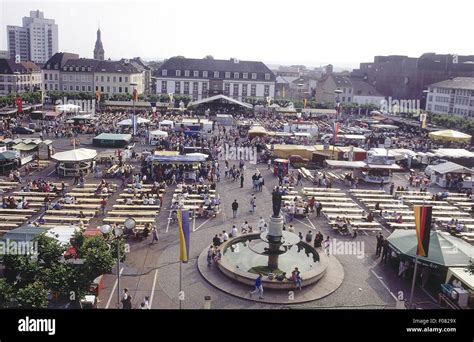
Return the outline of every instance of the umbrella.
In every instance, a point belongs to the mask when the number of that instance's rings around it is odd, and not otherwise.
[[[132,126],[132,120],[130,119],[126,119],[121,121],[117,124],[120,126]],[[150,120],[142,118],[138,117],[140,118],[137,118],[137,124],[145,124],[150,123]]]
[[[423,257],[419,256],[418,260],[422,263],[430,265],[433,264],[441,266],[450,267],[458,266],[459,267],[467,266],[470,260],[474,255],[474,246],[458,238],[453,236],[446,232],[438,231],[431,231],[430,238],[428,257]],[[396,229],[387,239],[390,245],[394,250],[409,257],[416,258],[417,242],[416,230],[410,230]]]
[[[441,130],[443,131],[438,131],[429,133],[429,137],[436,140],[456,141],[457,142],[469,142],[471,139],[471,135],[466,134],[458,131],[452,130]]]
[[[81,161],[94,159],[97,155],[97,154],[96,150],[81,148],[80,149],[70,150],[71,151],[60,152],[55,154],[50,158],[63,162],[77,162]]]

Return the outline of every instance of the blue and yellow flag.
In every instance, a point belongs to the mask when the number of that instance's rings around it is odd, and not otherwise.
[[[430,239],[431,226],[432,214],[432,207],[430,206],[427,207],[423,206],[414,206],[414,212],[416,228],[417,238],[417,255],[420,256],[427,257],[428,255]]]
[[[190,233],[189,212],[186,210],[182,210],[180,209],[177,216],[178,220],[178,224],[180,243],[180,262],[186,262],[189,260],[190,244]]]

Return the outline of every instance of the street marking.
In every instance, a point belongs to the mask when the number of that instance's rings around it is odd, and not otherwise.
[[[308,216],[306,216],[306,218],[310,224],[313,229],[316,230],[315,226],[314,225],[310,220]]]
[[[299,222],[305,226],[312,229],[315,229],[313,225],[313,227],[297,219],[294,219],[294,220]]]
[[[197,231],[199,229],[210,220],[213,218],[211,217],[206,220],[196,228],[193,227],[193,232]]]
[[[106,305],[105,309],[108,309],[113,296],[115,295],[115,290],[117,286],[117,281],[118,283],[117,279],[116,279],[112,290]],[[120,273],[121,276],[122,273],[124,268],[122,267],[119,273]]]
[[[387,290],[394,299],[397,300],[397,297],[392,293],[390,289],[385,283],[382,279],[384,278],[376,274],[376,273],[372,268],[371,271],[380,282]]]
[[[158,273],[158,269],[156,269],[155,272],[152,288],[149,303],[149,307],[151,310],[154,295],[155,289],[157,278]]]

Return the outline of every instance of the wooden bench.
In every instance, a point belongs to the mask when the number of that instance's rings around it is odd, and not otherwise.
[[[88,221],[89,223],[90,218],[80,218],[68,216],[50,216],[47,215],[43,216],[44,221],[59,222],[78,222],[78,224],[81,220],[85,225]]]
[[[0,221],[20,221],[22,222],[28,220],[29,216],[12,215],[8,215],[2,214],[4,215],[0,215]]]
[[[352,193],[359,193],[376,194],[385,194],[387,193],[383,190],[379,190],[363,189],[350,189],[349,192]]]
[[[362,209],[356,209],[345,207],[343,208],[323,208],[321,211],[324,213],[362,213],[365,211]]]
[[[330,202],[320,201],[320,202],[323,206],[323,210],[324,208],[325,207],[355,207],[359,208],[359,205],[353,202]]]
[[[314,187],[303,187],[303,193],[304,191],[313,192],[338,192],[342,189],[338,188],[332,188]]]
[[[346,197],[348,196],[344,193],[338,192],[330,192],[332,193],[326,192],[304,192],[302,193],[306,196],[316,196],[335,197]]]
[[[13,229],[19,227],[21,223],[0,222],[0,228],[8,228]]]
[[[21,196],[21,197],[25,196],[29,197],[33,196],[46,197],[48,194],[50,198],[51,198],[59,196],[56,193],[52,192],[46,192],[30,191],[28,192],[24,191],[20,191],[18,192],[13,192],[12,195],[15,196]]]
[[[76,198],[89,197],[98,197],[96,196],[103,197],[107,197],[111,195],[109,193],[105,194],[96,195],[95,193],[84,193],[70,192],[65,195],[67,196],[71,196]]]
[[[354,215],[348,214],[350,215],[344,215],[328,214],[327,216],[330,220],[334,219],[338,217],[342,219],[357,220],[361,220],[365,218],[365,216],[361,215]]]
[[[402,229],[411,229],[416,227],[415,223],[388,223],[389,226],[393,228]]]

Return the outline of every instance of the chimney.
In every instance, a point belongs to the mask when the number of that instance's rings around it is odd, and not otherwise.
[[[333,66],[330,64],[328,64],[325,68],[325,74],[332,74],[333,72]]]

